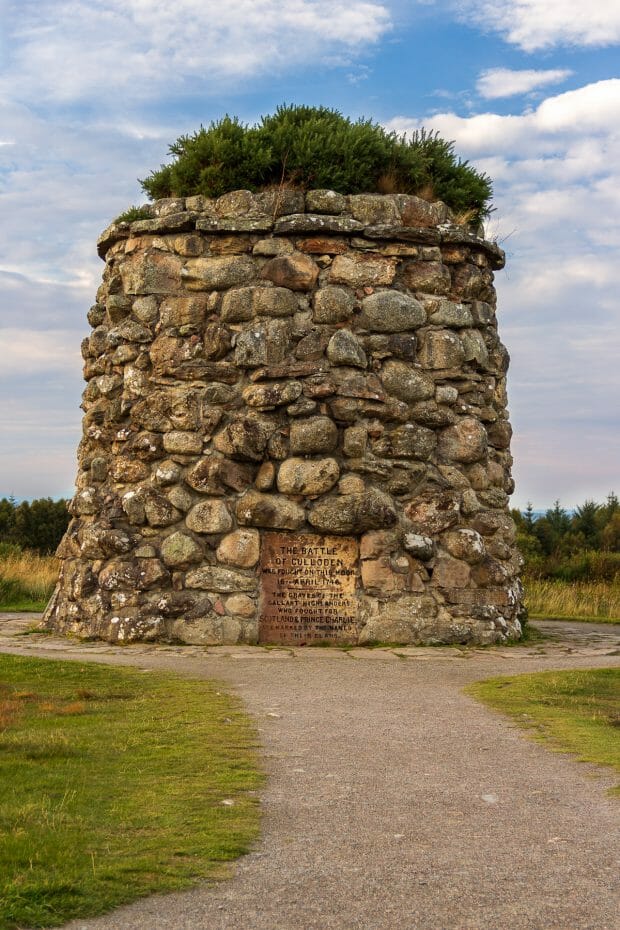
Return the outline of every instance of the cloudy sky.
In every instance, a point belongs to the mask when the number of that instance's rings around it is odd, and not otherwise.
[[[96,235],[120,212],[144,199],[138,181],[166,159],[169,143],[228,111],[251,123],[283,102],[333,106],[351,117],[367,116],[402,132],[424,125],[455,141],[460,154],[494,177],[496,198],[487,231],[508,252],[507,270],[497,274],[502,338],[513,356],[509,384],[517,487],[513,503],[545,508],[558,496],[567,507],[620,490],[620,303],[616,281],[620,271],[620,3],[611,0],[395,0],[175,0],[0,0],[0,496],[30,497],[71,495],[80,422],[81,366],[79,347],[103,267],[95,252]]]

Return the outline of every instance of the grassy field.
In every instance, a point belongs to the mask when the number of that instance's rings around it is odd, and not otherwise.
[[[509,677],[500,677],[473,684],[466,689],[468,693],[494,708],[514,718],[519,725],[533,730],[537,739],[547,741],[550,747],[557,751],[574,753],[579,760],[610,766],[620,773],[620,669],[599,669],[597,670],[553,671]],[[613,792],[620,794],[620,785]]]
[[[568,582],[552,580],[524,578],[525,602],[531,618],[548,619],[571,619],[595,622],[620,623],[620,578],[611,583],[601,582]]]
[[[11,611],[42,611],[50,598],[58,577],[60,562],[53,556],[41,556],[33,552],[16,550],[12,551],[10,546],[9,551],[0,555],[0,610]]]
[[[29,659],[0,654],[0,902],[0,929],[58,926],[72,918],[92,916],[146,894],[176,890],[199,881],[227,877],[232,860],[247,851],[257,834],[259,813],[255,791],[261,782],[256,759],[256,735],[237,702],[209,683],[131,669],[114,669],[90,664]]]

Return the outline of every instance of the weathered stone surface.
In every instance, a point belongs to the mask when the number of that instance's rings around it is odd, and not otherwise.
[[[405,532],[403,536],[403,548],[413,556],[423,562],[429,561],[433,558],[434,552],[433,538],[412,532]]]
[[[489,354],[482,334],[477,330],[468,330],[460,334],[460,338],[464,353],[464,360],[467,362],[474,362],[482,369],[489,367]]]
[[[391,643],[408,644],[445,642],[445,631],[437,620],[437,607],[433,598],[426,595],[407,595],[392,601],[380,602],[376,614],[370,618],[360,633],[360,644],[379,643]]]
[[[164,563],[171,568],[177,569],[184,568],[201,561],[203,553],[201,548],[194,539],[186,534],[177,531],[166,537],[162,543],[161,548],[161,556]]]
[[[333,324],[350,320],[356,307],[356,300],[350,292],[338,287],[328,286],[315,291],[313,306],[313,318],[315,322]]]
[[[309,213],[338,215],[344,212],[347,208],[347,198],[341,194],[331,190],[319,189],[306,192],[305,203],[306,209]]]
[[[299,398],[302,392],[302,384],[296,381],[272,382],[268,384],[260,384],[248,386],[243,392],[244,401],[250,407],[262,409],[267,409],[291,403]]]
[[[423,261],[413,261],[406,264],[403,270],[403,279],[407,287],[412,291],[443,295],[449,294],[451,286],[451,278],[449,270],[441,262]]]
[[[276,365],[286,357],[290,348],[289,331],[284,321],[272,320],[265,323],[257,324],[239,334],[236,344],[234,360],[236,365],[241,368],[253,368],[268,365]]]
[[[218,561],[241,568],[251,568],[257,564],[260,553],[260,535],[257,530],[246,528],[229,533],[221,540],[216,553]]]
[[[366,428],[357,426],[352,426],[344,430],[343,445],[344,455],[352,457],[361,457],[365,454],[368,438],[368,434]]]
[[[163,445],[166,452],[179,454],[190,455],[199,454],[202,450],[203,443],[202,436],[198,433],[194,432],[176,431],[172,431],[165,434],[163,440]]]
[[[437,301],[428,301],[426,305],[429,313],[429,322],[435,325],[459,328],[471,327],[473,324],[473,318],[469,309],[466,305],[442,299]]]
[[[331,419],[324,416],[318,416],[292,422],[290,429],[290,449],[293,454],[311,454],[331,452],[335,449],[338,441],[338,429]]]
[[[291,215],[276,222],[274,231],[278,234],[290,233],[294,234],[323,233],[327,232],[340,233],[347,233],[358,232],[363,228],[361,223],[349,217],[327,215],[301,214],[299,215]]]
[[[336,256],[330,268],[329,279],[331,284],[343,284],[355,288],[370,286],[390,285],[394,279],[396,268],[396,260],[371,253],[350,252],[350,253]]]
[[[347,251],[349,246],[344,238],[337,238],[333,236],[316,236],[297,241],[297,250],[304,253],[320,255],[332,255],[341,254]]]
[[[294,245],[287,239],[267,238],[257,241],[252,250],[254,255],[268,257],[272,257],[280,255],[289,254],[294,251]]]
[[[363,588],[367,594],[386,598],[403,592],[407,589],[408,579],[406,574],[394,571],[389,558],[384,556],[377,559],[368,559],[362,562],[361,569],[361,577]]]
[[[203,323],[207,310],[207,300],[204,295],[197,295],[178,297],[166,297],[162,302],[159,310],[162,328],[188,326],[194,326],[198,327]]]
[[[202,500],[190,510],[186,517],[186,526],[195,533],[212,534],[226,532],[232,528],[232,519],[224,501],[218,498]]]
[[[376,455],[391,458],[410,458],[425,461],[432,455],[437,443],[435,433],[431,430],[408,423],[391,430],[386,431],[377,439],[372,441],[371,448]]]
[[[487,427],[488,439],[490,444],[496,449],[505,450],[509,448],[512,435],[512,428],[510,424],[507,420],[501,419]]]
[[[365,226],[381,223],[399,225],[401,220],[400,213],[394,201],[381,195],[372,194],[349,195],[348,202],[349,209],[353,218]]]
[[[373,294],[365,298],[362,303],[362,312],[358,320],[359,327],[372,332],[385,333],[398,333],[419,327],[426,322],[426,313],[421,303],[411,296],[394,291],[385,290]]]
[[[449,216],[449,210],[441,201],[429,202],[411,195],[401,195],[396,198],[400,208],[402,225],[410,227],[432,227],[446,222]]]
[[[271,421],[256,417],[246,416],[230,423],[214,436],[213,445],[218,451],[226,455],[243,460],[258,461],[262,459],[269,439],[274,431],[275,427]]]
[[[343,495],[326,498],[316,503],[309,512],[308,521],[317,529],[323,532],[341,534],[361,533],[371,529],[377,529],[394,525],[398,519],[391,497],[375,489],[370,489],[362,494]]]
[[[390,360],[385,363],[381,371],[381,380],[386,390],[401,400],[411,403],[433,397],[435,390],[434,381],[424,372],[401,361]]]
[[[136,253],[125,260],[119,267],[125,293],[129,295],[168,294],[173,294],[178,291],[182,272],[182,261],[180,257],[165,252],[153,251]]]
[[[482,537],[477,531],[470,529],[464,528],[447,532],[442,538],[442,544],[454,558],[463,560],[471,565],[481,561],[485,554],[485,545]]]
[[[439,455],[446,460],[467,463],[479,461],[485,457],[487,449],[487,433],[483,425],[477,420],[471,417],[465,417],[440,433],[438,448]]]
[[[418,351],[418,361],[422,367],[430,369],[442,369],[459,368],[464,360],[464,352],[462,344],[458,336],[449,330],[430,330],[425,333]]]
[[[459,518],[459,494],[451,491],[438,491],[436,492],[426,492],[406,506],[404,510],[406,516],[410,522],[413,531],[420,534],[430,536],[436,536],[443,531],[455,525]]]
[[[470,578],[470,568],[467,563],[447,555],[441,555],[435,561],[432,581],[435,586],[447,588],[459,588],[466,587]]]
[[[209,257],[188,260],[183,267],[181,276],[186,287],[191,290],[202,291],[222,290],[227,288],[239,286],[250,282],[256,273],[256,264],[248,255],[235,256]]]
[[[337,462],[334,458],[328,458],[309,461],[301,458],[290,458],[282,463],[278,471],[277,484],[278,489],[281,493],[296,495],[300,494],[310,497],[314,497],[327,492],[337,483],[340,474],[340,470]]]
[[[315,285],[320,270],[317,265],[307,254],[296,252],[287,255],[278,256],[267,262],[262,271],[262,276],[280,287],[287,288],[293,291],[308,291]]]
[[[196,491],[204,494],[215,495],[222,495],[232,491],[241,491],[251,483],[253,478],[253,471],[249,465],[216,456],[207,456],[190,468],[186,476],[186,483]]]
[[[181,518],[181,513],[171,504],[167,498],[152,489],[146,495],[144,505],[146,519],[150,526],[157,527],[162,527],[169,526],[177,522]]]
[[[236,507],[236,516],[239,523],[246,526],[295,530],[301,526],[305,517],[304,510],[296,504],[285,497],[273,494],[264,494],[249,488],[238,501]]]
[[[248,321],[257,316],[287,317],[293,315],[298,310],[298,303],[295,294],[286,287],[257,287],[253,286],[230,290],[223,296],[221,315],[222,320],[231,323]]]
[[[212,566],[202,566],[189,572],[186,577],[186,585],[189,589],[194,588],[222,593],[237,593],[256,590],[256,581],[253,576],[247,575],[228,569]]]
[[[225,605],[225,609],[228,614],[245,618],[250,618],[254,616],[256,611],[256,603],[248,595],[241,594],[234,595],[226,599]]]
[[[329,360],[333,365],[342,366],[350,366],[362,368],[366,368],[368,363],[367,357],[355,335],[348,330],[343,329],[337,331],[332,337],[328,343],[326,353]]]

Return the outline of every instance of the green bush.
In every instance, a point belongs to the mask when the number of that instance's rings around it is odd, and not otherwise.
[[[364,119],[353,122],[338,111],[323,107],[282,105],[273,114],[263,117],[258,125],[248,126],[228,116],[190,135],[182,136],[168,148],[173,160],[140,182],[151,199],[202,194],[213,198],[233,189],[257,190],[278,185],[308,189],[328,188],[344,193],[384,192],[423,193],[444,200],[456,213],[466,213],[473,224],[490,213],[491,183],[487,176],[478,172],[454,153],[454,144],[424,130],[415,133],[410,140],[393,132],[387,132],[377,123]]]

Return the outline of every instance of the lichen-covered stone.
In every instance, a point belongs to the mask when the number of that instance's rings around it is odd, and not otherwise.
[[[329,279],[331,284],[343,284],[355,288],[370,286],[390,285],[394,279],[396,268],[395,259],[385,257],[372,253],[365,253],[351,252],[346,254],[336,256],[330,268]]]
[[[249,488],[238,501],[236,507],[236,518],[241,525],[269,528],[296,530],[303,524],[305,517],[303,508],[281,495],[261,493]]]
[[[413,261],[406,264],[403,271],[403,280],[407,287],[412,291],[443,295],[449,294],[451,286],[451,277],[448,268],[440,262],[424,261]]]
[[[206,534],[214,534],[226,532],[232,527],[232,519],[224,501],[218,498],[201,501],[192,508],[186,516],[186,524],[189,529],[197,533]]]
[[[426,313],[422,304],[413,297],[400,292],[383,290],[375,293],[365,298],[362,303],[362,312],[358,320],[359,327],[372,332],[383,333],[398,333],[417,328],[426,322]]]
[[[362,368],[366,368],[368,364],[366,355],[354,334],[347,330],[342,329],[337,331],[330,340],[327,346],[326,353],[329,360],[333,365],[351,366]]]
[[[433,397],[435,392],[435,385],[433,380],[424,372],[401,361],[387,360],[383,366],[381,373],[381,380],[386,390],[398,398],[409,403],[426,399]]]
[[[468,463],[475,462],[485,457],[488,442],[486,429],[479,421],[472,417],[464,417],[453,425],[442,431],[439,438],[438,453],[444,460]]]
[[[186,588],[195,588],[222,593],[236,593],[256,590],[256,581],[253,576],[247,575],[228,569],[212,566],[204,565],[189,572],[186,577]]]
[[[290,451],[295,454],[313,454],[331,452],[335,449],[338,441],[338,430],[334,422],[326,416],[318,416],[296,421],[290,425]]]
[[[244,390],[243,399],[250,408],[266,409],[288,404],[298,399],[302,392],[302,383],[295,381],[273,382],[266,384],[251,385]]]
[[[277,483],[278,489],[281,493],[295,495],[300,494],[309,497],[315,497],[327,492],[337,483],[340,474],[340,470],[337,462],[334,458],[328,458],[308,461],[300,458],[290,458],[281,464],[278,472]]]
[[[216,554],[218,561],[235,567],[248,568],[254,567],[258,561],[260,553],[260,535],[257,530],[247,528],[234,531],[223,537],[217,549]]]
[[[417,499],[413,501],[405,507],[405,514],[415,532],[428,536],[436,536],[443,531],[453,526],[459,521],[459,494],[451,491],[439,491],[437,492],[426,492]]]
[[[432,430],[408,422],[394,429],[386,431],[378,438],[371,443],[371,448],[376,455],[391,458],[411,458],[423,461],[428,460],[435,448],[437,441],[435,434]]]
[[[316,323],[334,324],[350,320],[353,316],[356,306],[356,301],[352,294],[345,289],[333,286],[328,286],[319,289],[315,292],[313,304],[313,318]]]
[[[442,369],[459,368],[464,360],[464,350],[459,336],[449,330],[430,330],[425,333],[418,350],[418,360],[421,366],[428,369]]]
[[[201,561],[203,553],[201,548],[195,540],[190,536],[184,533],[177,531],[166,537],[162,543],[161,548],[161,556],[164,563],[171,568],[177,569],[184,568]]]
[[[397,522],[397,515],[393,502],[389,496],[375,489],[370,489],[364,493],[335,496],[326,498],[316,503],[309,512],[308,519],[311,525],[322,532],[340,534],[361,533],[368,530],[392,526]]]
[[[261,460],[274,429],[274,424],[270,421],[250,416],[245,416],[233,421],[216,434],[213,441],[214,448],[225,455],[243,460],[256,461]]]
[[[303,253],[296,252],[289,254],[275,257],[264,266],[262,276],[270,280],[276,285],[295,291],[308,291],[315,285],[318,275],[319,269],[316,263],[307,255]]]
[[[188,260],[183,267],[181,275],[186,287],[191,290],[204,291],[221,290],[232,287],[236,287],[250,282],[255,275],[256,267],[254,261],[248,256],[243,255],[239,256],[205,257]]]

